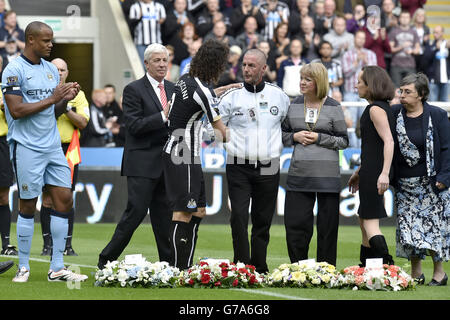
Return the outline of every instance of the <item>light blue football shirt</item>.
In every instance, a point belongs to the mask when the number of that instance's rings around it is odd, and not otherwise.
[[[33,103],[38,102],[51,96],[55,88],[59,82],[59,75],[56,67],[51,63],[41,58],[40,64],[34,64],[28,59],[22,55],[8,64],[2,74],[2,91],[4,95],[11,94],[23,96],[23,103]],[[23,145],[28,148],[38,151],[47,152],[61,147],[60,136],[57,128],[53,105],[40,112],[15,120],[11,116],[5,100],[5,112],[8,125],[8,132],[7,139],[8,143],[15,141]]]

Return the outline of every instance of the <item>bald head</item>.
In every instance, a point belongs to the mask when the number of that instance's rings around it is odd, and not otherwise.
[[[58,71],[60,78],[61,83],[65,83],[69,73],[68,69],[67,64],[63,59],[59,58],[56,58],[52,60],[51,63],[55,65],[58,70]]]
[[[267,64],[266,63],[267,58],[265,54],[262,50],[258,49],[249,49],[245,54],[245,56],[249,55],[254,56],[256,57],[258,62],[263,65]]]

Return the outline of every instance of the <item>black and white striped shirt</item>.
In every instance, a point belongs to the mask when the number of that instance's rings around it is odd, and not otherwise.
[[[262,1],[259,5],[260,10],[262,14],[266,17],[265,21],[266,21],[265,29],[262,32],[262,36],[263,34],[265,40],[269,40],[273,39],[274,32],[279,23],[283,21],[288,21],[289,15],[290,13],[288,5],[284,2],[280,1],[279,0],[275,8],[275,10],[269,11],[269,6],[268,1]]]
[[[136,27],[134,31],[134,41],[136,45],[148,45],[154,43],[162,43],[161,31],[161,27],[160,20],[166,18],[166,12],[164,7],[161,3],[153,1],[146,3],[139,1],[131,5],[130,12],[130,19],[139,19],[142,15],[142,19]]]
[[[175,97],[169,113],[169,139],[164,147],[164,151],[173,155],[183,157],[193,157],[195,158],[200,156],[202,137],[202,123],[201,119],[205,114],[210,124],[220,119],[220,115],[216,109],[217,99],[213,89],[196,77],[192,77],[188,74],[184,74],[177,82],[175,88]]]

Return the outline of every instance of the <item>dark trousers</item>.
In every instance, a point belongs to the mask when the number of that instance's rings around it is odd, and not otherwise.
[[[134,232],[141,223],[147,214],[148,209],[150,209],[150,218],[157,246],[160,261],[170,261],[170,249],[169,236],[172,214],[168,207],[163,174],[159,179],[153,179],[141,177],[127,177],[128,199],[127,206],[116,228],[111,240],[99,255],[99,264],[116,260],[127,246]]]
[[[230,164],[226,166],[226,170],[231,208],[231,213],[230,222],[232,233],[234,256],[234,262],[241,262],[255,266],[257,272],[263,273],[268,271],[266,260],[267,252],[267,248],[270,236],[269,232],[276,205],[279,183],[279,171],[277,170],[276,174],[269,175],[261,174],[261,168],[255,166],[250,164]],[[252,224],[251,237],[251,254],[248,238],[248,227],[250,198],[251,200],[251,220]]]
[[[321,262],[327,262],[336,266],[337,244],[339,217],[339,193],[333,193],[297,192],[291,191],[287,191],[285,201],[285,208],[284,217],[286,233],[286,238],[289,256],[292,263],[297,262],[308,258],[309,245],[313,234],[314,224],[313,210],[317,196],[318,205],[317,226],[317,256],[316,261]]]

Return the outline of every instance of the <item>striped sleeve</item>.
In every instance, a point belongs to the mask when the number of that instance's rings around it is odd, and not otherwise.
[[[217,108],[217,99],[213,90],[209,88],[202,84],[200,80],[197,77],[196,79],[198,86],[194,93],[193,97],[197,104],[199,104],[210,122],[211,123],[218,121],[221,117]]]

